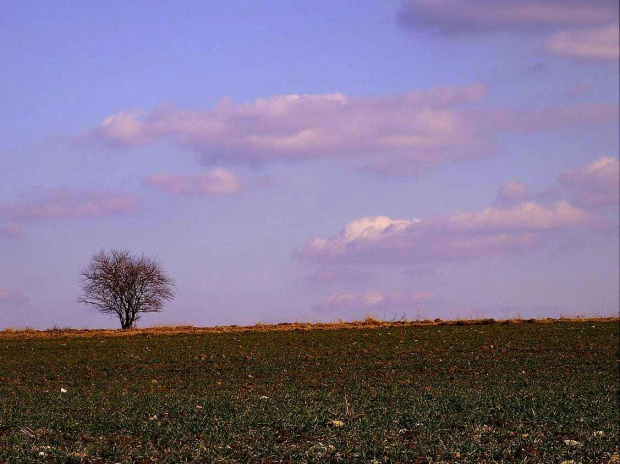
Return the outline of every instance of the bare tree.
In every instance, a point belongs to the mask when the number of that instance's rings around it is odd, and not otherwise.
[[[119,318],[122,329],[130,329],[139,320],[141,313],[158,312],[162,310],[164,301],[170,301],[175,297],[175,281],[167,275],[159,262],[155,259],[144,256],[132,256],[128,250],[112,250],[108,251],[102,250],[93,256],[91,262],[80,274],[83,295],[78,298],[78,302],[98,308],[100,312],[115,315]]]

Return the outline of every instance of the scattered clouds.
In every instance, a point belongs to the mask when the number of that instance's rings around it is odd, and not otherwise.
[[[17,290],[11,290],[0,288],[0,306],[12,306],[16,307],[28,301],[28,299],[21,291]]]
[[[360,311],[387,310],[399,310],[414,309],[418,308],[422,305],[437,298],[436,294],[422,292],[412,293],[403,293],[397,292],[386,294],[377,290],[370,290],[363,294],[351,293],[335,293],[322,300],[319,304],[313,308],[318,312],[340,312],[346,310]]]
[[[178,174],[153,174],[148,177],[147,182],[152,187],[163,190],[170,195],[191,195],[214,196],[224,196],[238,194],[243,190],[243,183],[237,176],[230,171],[223,169],[215,169],[196,176],[190,176]]]
[[[394,219],[384,216],[361,218],[348,222],[338,234],[329,238],[313,237],[296,250],[294,255],[299,259],[320,263],[326,266],[377,264],[416,266],[437,262],[480,257],[499,253],[529,251],[545,243],[555,241],[562,233],[581,230],[602,231],[610,225],[595,208],[619,204],[619,161],[612,157],[603,157],[585,166],[563,170],[554,186],[535,192],[530,192],[525,184],[512,181],[501,187],[492,206],[476,212],[458,211],[450,214],[408,219]]]
[[[544,50],[548,53],[556,56],[580,60],[617,62],[620,55],[620,31],[617,24],[600,28],[588,30],[568,30],[559,32],[555,34],[548,40],[544,46]]]
[[[134,195],[105,192],[92,192],[72,190],[45,190],[30,201],[18,204],[0,204],[0,220],[8,221],[9,225],[2,228],[13,235],[19,235],[22,231],[17,222],[22,222],[42,220],[52,220],[75,219],[87,217],[96,217],[133,212],[138,209],[138,198]]]
[[[581,104],[550,108],[534,112],[509,110],[473,109],[466,104],[480,101],[486,92],[483,85],[476,83],[463,87],[441,87],[431,91],[369,97],[346,96],[341,94],[307,95],[278,95],[244,104],[236,104],[226,97],[208,111],[183,110],[172,108],[161,108],[151,113],[139,112],[121,112],[106,119],[102,124],[83,136],[82,140],[106,144],[112,147],[123,147],[149,144],[163,138],[172,138],[179,146],[198,152],[204,164],[261,164],[282,161],[296,162],[329,157],[361,161],[373,172],[386,175],[408,175],[437,164],[488,156],[498,151],[497,136],[506,131],[531,132],[569,127],[587,127],[618,118],[617,105]],[[201,181],[168,176],[151,180],[173,191],[199,192]]]
[[[593,26],[613,22],[618,16],[618,5],[616,1],[604,0],[479,0],[475,1],[459,0],[410,0],[405,2],[399,12],[397,19],[399,25],[404,28],[423,29],[448,35],[456,35],[507,32],[543,32],[557,28]]]
[[[296,251],[296,256],[305,260],[334,264],[369,263],[399,264],[408,265],[436,261],[450,261],[455,259],[474,258],[509,251],[527,251],[539,245],[554,232],[590,226],[595,228],[600,221],[588,212],[562,201],[547,206],[527,201],[511,207],[488,207],[479,212],[458,212],[448,215],[409,220],[395,220],[385,217],[359,219],[347,223],[339,234],[330,238],[314,238],[308,241]],[[347,233],[354,228],[357,234]]]

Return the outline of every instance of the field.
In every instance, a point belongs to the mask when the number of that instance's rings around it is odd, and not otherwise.
[[[0,462],[118,463],[185,462],[414,462],[619,462],[619,320],[592,320],[521,323],[359,325],[354,327],[325,327],[308,330],[290,325],[279,330],[166,331],[148,330],[131,333],[105,332],[0,332]]]

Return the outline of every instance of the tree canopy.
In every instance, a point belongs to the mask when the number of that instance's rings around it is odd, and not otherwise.
[[[82,290],[82,295],[78,298],[78,302],[98,308],[99,312],[115,315],[119,318],[122,330],[132,328],[139,319],[142,313],[160,312],[163,308],[165,301],[171,301],[175,295],[175,281],[167,275],[161,264],[155,259],[144,255],[134,256],[127,250],[119,250],[113,249],[109,251],[102,250],[93,256],[90,263],[80,274]]]

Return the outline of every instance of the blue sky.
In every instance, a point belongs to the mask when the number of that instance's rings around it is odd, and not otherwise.
[[[119,247],[158,256],[178,284],[177,297],[163,313],[143,319],[142,324],[185,323],[198,325],[382,317],[507,317],[512,315],[611,314],[618,313],[618,5],[610,1],[414,1],[372,2],[176,2],[22,2],[6,6],[0,19],[0,242],[0,327],[115,326],[116,322],[76,303],[79,271],[99,248]]]

